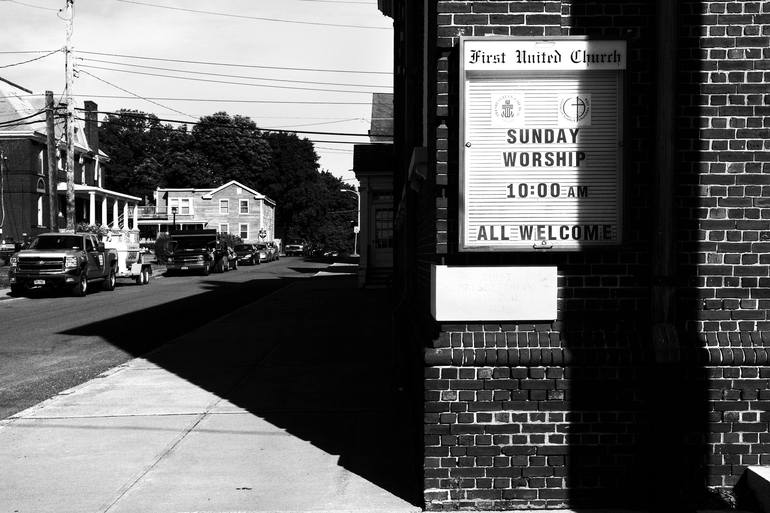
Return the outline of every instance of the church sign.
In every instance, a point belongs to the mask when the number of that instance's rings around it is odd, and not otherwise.
[[[621,242],[622,208],[622,126],[623,74],[626,64],[626,41],[603,41],[574,38],[552,39],[469,37],[460,41],[461,110],[460,157],[460,249],[464,251],[499,251],[578,250],[586,247],[615,245]]]

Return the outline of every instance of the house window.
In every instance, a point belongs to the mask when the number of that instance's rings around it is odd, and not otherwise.
[[[248,224],[240,224],[239,227],[239,235],[242,240],[247,240],[249,239],[249,235]]]
[[[375,248],[393,248],[393,209],[377,209],[375,212],[375,233],[374,244]]]
[[[44,180],[41,178],[37,180],[36,187],[36,191],[41,193],[45,193],[46,191],[45,184]]]
[[[171,207],[177,207],[177,214],[182,215],[187,215],[192,214],[192,207],[191,198],[170,198],[168,202],[168,212],[171,213]]]
[[[240,207],[240,211],[239,209],[240,214],[248,214],[249,212],[249,200],[247,199],[243,199],[239,201]]]
[[[229,232],[229,229],[228,224],[220,224],[219,227],[219,233],[225,233],[225,234]]]
[[[219,202],[219,213],[222,214],[229,214],[229,200],[227,199],[221,199]]]
[[[44,220],[43,203],[44,203],[43,199],[43,195],[38,195],[37,206],[37,225],[39,226],[43,226]]]
[[[40,150],[38,154],[38,158],[40,166],[39,165],[39,170],[38,174],[41,175],[45,175],[45,167],[44,163],[45,163],[43,150]]]

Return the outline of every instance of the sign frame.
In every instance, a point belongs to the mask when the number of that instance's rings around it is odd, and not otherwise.
[[[546,251],[571,252],[615,248],[622,244],[625,224],[624,206],[626,198],[624,179],[625,158],[624,143],[626,128],[625,114],[627,97],[626,92],[626,73],[628,58],[627,40],[613,38],[598,38],[583,36],[527,37],[501,36],[464,36],[459,39],[459,115],[458,160],[459,172],[458,205],[458,248],[460,252],[509,252],[514,253]],[[609,43],[622,44],[625,50],[622,55],[622,66],[605,68],[617,71],[617,148],[615,158],[615,177],[617,185],[616,229],[616,239],[607,241],[576,241],[570,244],[561,244],[551,245],[545,240],[534,240],[532,245],[520,245],[516,246],[492,243],[485,245],[467,245],[466,240],[466,217],[468,213],[465,194],[466,186],[466,145],[468,134],[466,123],[466,85],[469,80],[467,72],[482,78],[499,76],[503,74],[509,76],[516,70],[510,69],[502,71],[483,71],[467,69],[465,56],[466,44],[480,41],[494,43],[550,44],[558,41],[567,42],[605,44]],[[524,72],[538,71],[558,74],[559,70],[548,70],[536,65],[516,67]],[[585,70],[591,71],[590,64],[588,68],[566,67],[560,70],[570,72]]]

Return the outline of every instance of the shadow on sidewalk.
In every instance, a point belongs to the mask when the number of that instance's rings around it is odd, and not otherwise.
[[[284,279],[244,284],[209,281],[207,293],[77,328],[67,334],[83,336],[99,335],[115,346],[144,358],[310,443],[329,454],[339,455],[339,465],[412,504],[419,504],[412,472],[403,468],[415,458],[407,452],[414,446],[406,417],[406,401],[398,396],[388,291],[357,289],[355,276],[328,276],[291,280],[288,288]],[[179,323],[197,323],[201,317],[212,319],[209,309],[217,310],[220,316],[236,309],[234,305],[246,307],[225,318],[205,325],[148,354],[142,354],[180,331]],[[146,326],[147,339],[139,342],[130,326]]]

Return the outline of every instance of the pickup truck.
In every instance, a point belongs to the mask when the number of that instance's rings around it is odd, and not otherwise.
[[[170,233],[170,251],[166,261],[167,275],[183,272],[197,272],[207,275],[211,272],[223,272],[231,270],[236,270],[238,265],[235,253],[223,243],[217,241],[217,231],[212,229],[204,229],[202,230],[184,230]]]
[[[106,249],[93,233],[44,233],[36,237],[27,249],[15,253],[10,259],[9,278],[12,295],[19,296],[33,288],[59,288],[70,289],[75,296],[85,296],[90,283],[101,283],[104,290],[113,291],[116,283],[117,254],[114,250]]]

